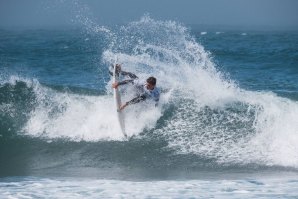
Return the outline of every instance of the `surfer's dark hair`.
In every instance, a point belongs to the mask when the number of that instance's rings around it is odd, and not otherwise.
[[[154,86],[156,85],[156,78],[152,76],[147,79],[147,83],[148,83]]]

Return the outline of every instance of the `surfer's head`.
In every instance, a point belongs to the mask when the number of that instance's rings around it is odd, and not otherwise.
[[[152,77],[149,77],[146,81],[146,88],[149,90],[153,90],[155,88],[156,82],[156,78],[151,76]]]

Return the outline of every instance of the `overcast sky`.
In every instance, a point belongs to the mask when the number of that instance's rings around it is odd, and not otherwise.
[[[298,0],[0,0],[0,26],[53,26],[70,25],[74,24],[76,16],[79,15],[90,18],[99,25],[112,24],[121,24],[137,20],[147,13],[154,19],[163,20],[175,20],[187,24],[223,25],[238,26],[248,26],[290,27],[298,29]]]

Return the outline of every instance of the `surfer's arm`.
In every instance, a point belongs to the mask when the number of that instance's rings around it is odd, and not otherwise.
[[[134,79],[130,79],[126,80],[118,82],[113,83],[112,86],[113,88],[117,88],[118,86],[123,85],[130,83],[134,84]]]
[[[125,81],[117,82],[116,82],[112,84],[112,88],[116,88],[121,85],[124,85],[128,83],[133,83],[134,80],[123,80]]]

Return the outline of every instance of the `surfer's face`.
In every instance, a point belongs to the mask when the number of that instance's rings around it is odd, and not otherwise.
[[[146,88],[149,90],[153,90],[155,86],[147,82],[146,84]]]

